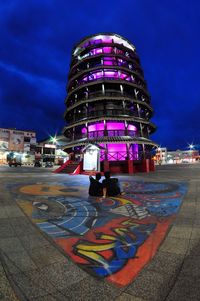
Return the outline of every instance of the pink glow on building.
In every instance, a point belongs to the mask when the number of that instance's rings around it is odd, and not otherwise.
[[[98,71],[98,72],[93,73],[93,75],[95,79],[102,78],[103,76],[103,75],[102,71]]]
[[[105,70],[104,73],[104,77],[111,78],[118,78],[118,72],[116,71],[109,71]]]
[[[125,126],[124,122],[109,122],[109,120],[106,124],[107,131],[108,130],[125,130]],[[98,123],[91,125],[88,126],[88,132],[104,130],[104,124],[105,123],[102,122]],[[128,130],[137,132],[137,128],[133,125],[130,125],[129,123],[128,128]],[[83,130],[86,131],[86,128],[83,128],[82,130],[82,133],[86,133],[84,132],[83,131]]]
[[[112,43],[113,42],[112,38],[107,37],[109,36],[104,36],[104,38],[102,40],[103,43]]]
[[[132,159],[134,160],[138,160],[139,153],[137,152],[139,152],[139,148],[138,144],[133,144],[132,147],[132,151],[133,155]]]
[[[113,62],[112,61],[104,60],[103,65],[109,66],[113,66]]]
[[[126,152],[126,144],[107,144],[108,150],[110,152]]]
[[[107,146],[108,153],[107,154],[107,159],[110,161],[123,161],[127,159],[127,151],[126,144],[122,143],[119,144],[115,143],[108,143]],[[116,131],[125,130],[125,123],[123,122],[107,122],[106,125],[107,130],[111,131]],[[88,126],[88,132],[90,133],[100,131],[104,131],[104,122],[100,122],[100,123],[93,124]],[[130,151],[130,157],[133,161],[138,159],[138,144],[135,144],[131,146]],[[105,149],[103,149],[100,152],[101,161],[106,159],[105,148],[106,150],[106,145],[104,144],[98,144]],[[133,125],[128,125],[128,129],[131,131],[136,132],[137,128]],[[84,129],[83,127],[82,132],[84,134],[87,132],[85,127]],[[114,135],[114,132],[113,133],[112,135]]]
[[[107,122],[107,130],[124,130],[125,128],[125,127],[124,123],[116,122]]]
[[[103,52],[106,53],[112,53],[113,49],[112,47],[103,47]]]
[[[131,78],[131,77],[128,73],[120,72],[120,73],[116,70],[106,70],[106,69],[104,70],[91,72],[89,75],[83,77],[81,81],[82,82],[86,82],[95,80],[103,78],[107,78],[120,79],[128,81],[135,82],[135,80]],[[107,63],[110,64],[109,60]]]
[[[108,154],[108,160],[110,161],[114,161],[118,160],[121,161],[125,160],[126,156],[126,144],[107,144]]]
[[[138,144],[133,144],[132,147],[134,153],[138,153],[139,148]]]
[[[84,48],[89,47],[87,46],[103,43],[114,43],[112,42],[119,44],[119,45],[123,45],[129,48],[133,51],[135,50],[134,46],[129,43],[129,42],[125,40],[121,37],[119,37],[115,35],[98,35],[82,43],[81,47]]]
[[[98,145],[102,147],[102,149],[100,151],[100,161],[104,161],[105,159],[105,153],[106,145],[101,143],[101,144]]]
[[[103,65],[108,65],[113,66],[116,60],[114,59],[116,58],[110,57],[105,57],[103,60]]]
[[[86,134],[87,133],[87,129],[86,128],[82,128],[81,132],[82,130],[82,134]]]
[[[104,48],[99,48],[93,49],[90,51],[90,55],[97,55],[103,53],[112,53],[113,52],[113,48],[111,47],[102,47]]]
[[[133,125],[129,124],[128,126],[128,130],[135,131],[137,131],[137,128]]]
[[[88,77],[87,76],[82,79],[83,82],[87,82],[88,81]]]
[[[88,132],[99,131],[104,130],[104,123],[102,122],[103,123],[99,123],[91,125],[88,126]]]
[[[103,53],[103,49],[101,48],[95,48],[97,49],[93,49],[90,51],[90,55],[97,55]]]

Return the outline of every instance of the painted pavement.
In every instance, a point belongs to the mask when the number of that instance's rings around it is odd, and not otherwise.
[[[68,177],[66,182],[60,181],[52,183],[39,182],[35,183],[31,182],[25,186],[21,184],[10,187],[15,198],[18,204],[29,217],[39,228],[53,239],[66,253],[72,260],[87,272],[96,277],[105,279],[119,286],[125,286],[132,282],[137,275],[146,264],[152,259],[168,231],[170,225],[178,213],[183,198],[187,189],[186,184],[174,182],[164,183],[136,181],[130,177],[125,178],[121,180],[125,195],[118,197],[113,197],[104,199],[91,197],[88,197],[88,178],[84,176],[76,177]]]

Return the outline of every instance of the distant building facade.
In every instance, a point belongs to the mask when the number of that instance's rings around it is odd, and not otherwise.
[[[163,147],[164,148],[158,147],[155,155],[155,159],[154,157],[156,163],[159,164],[166,164],[167,162],[167,148]]]
[[[10,157],[16,157],[25,165],[33,165],[37,161],[45,162],[50,161],[57,165],[64,163],[68,159],[68,154],[62,150],[69,139],[68,139],[62,135],[57,136],[55,140],[48,138],[37,143],[36,132],[34,131],[23,130],[4,128],[0,128],[0,164],[7,164]]]
[[[36,132],[27,130],[26,131],[22,130],[13,129],[7,128],[0,128],[0,163],[3,164],[7,163],[7,157],[9,153],[14,152],[22,154],[29,154],[33,152],[35,148],[37,142],[36,137]]]
[[[164,148],[158,147],[154,159],[156,164],[158,165],[167,164],[174,164],[189,163],[193,163],[197,161],[199,161],[200,157],[199,156],[199,151],[197,150],[182,150],[170,151],[163,147]]]
[[[60,165],[64,163],[69,157],[67,153],[63,151],[63,149],[68,141],[70,140],[68,139],[62,135],[59,135],[55,137],[57,138],[49,138],[41,141],[36,145],[35,154],[35,160],[43,162],[47,162],[48,161],[52,162],[56,165]]]

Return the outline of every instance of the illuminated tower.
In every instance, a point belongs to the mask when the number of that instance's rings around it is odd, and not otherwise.
[[[67,125],[64,129],[64,135],[72,140],[66,146],[66,152],[72,152],[79,153],[84,146],[88,144],[97,144],[101,146],[101,161],[108,161],[112,167],[116,162],[120,165],[124,165],[126,161],[139,161],[143,158],[149,157],[150,152],[155,143],[150,140],[150,134],[155,131],[155,127],[150,121],[153,110],[150,104],[150,100],[139,59],[134,46],[126,39],[116,34],[111,33],[99,34],[87,37],[74,47],[72,54],[72,58],[68,80],[65,117]]]

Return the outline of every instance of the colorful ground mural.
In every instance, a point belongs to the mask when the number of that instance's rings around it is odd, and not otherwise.
[[[152,258],[167,233],[170,225],[176,216],[187,188],[184,183],[166,183],[134,182],[129,178],[123,182],[123,187],[126,194],[122,196],[103,199],[100,198],[88,197],[87,192],[88,187],[79,181],[69,181],[64,184],[59,182],[50,184],[41,183],[15,187],[13,191],[19,205],[30,218],[38,227],[52,238],[58,245],[62,247],[67,254],[73,261],[86,271],[96,277],[105,279],[119,286],[126,286],[135,278],[140,271]]]

